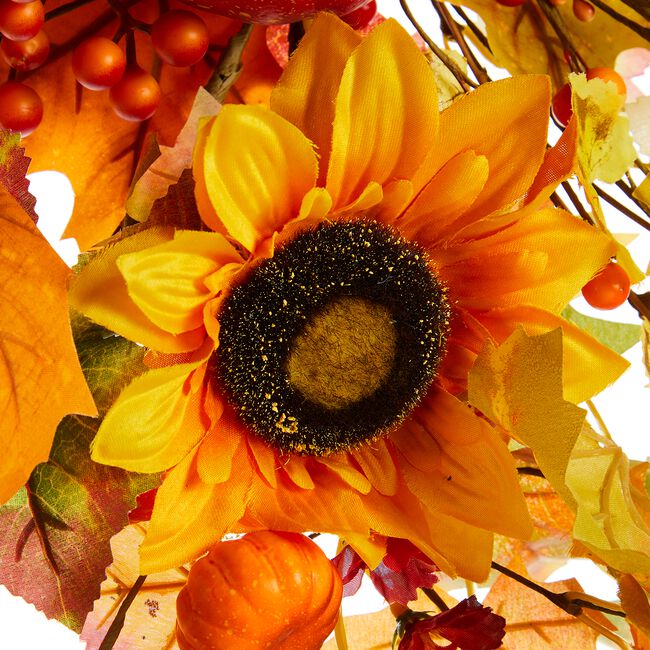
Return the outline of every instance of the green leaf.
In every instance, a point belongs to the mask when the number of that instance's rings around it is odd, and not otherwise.
[[[641,335],[641,326],[631,324],[614,322],[583,315],[568,305],[562,313],[562,317],[572,322],[601,342],[619,354],[623,353],[639,342]]]
[[[89,446],[100,424],[100,418],[67,416],[57,430],[49,462],[36,466],[26,487],[0,510],[0,581],[15,594],[34,604],[48,616],[57,619],[79,632],[98,595],[105,569],[111,562],[109,539],[127,524],[127,513],[134,505],[136,495],[159,484],[158,475],[144,476],[97,464],[90,459]],[[73,329],[82,367],[100,413],[104,415],[123,387],[144,370],[143,359],[144,349],[119,337],[81,317],[74,316]]]

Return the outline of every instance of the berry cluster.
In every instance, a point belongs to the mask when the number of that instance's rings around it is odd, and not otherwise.
[[[138,65],[134,56],[127,54],[119,44],[121,33],[113,40],[100,36],[93,36],[80,43],[73,53],[72,62],[73,74],[80,85],[94,92],[109,89],[109,101],[115,113],[125,120],[140,121],[150,118],[155,112],[161,100],[161,92],[157,79]],[[44,30],[45,12],[41,1],[0,0],[0,32],[3,37],[0,47],[0,52],[6,63],[15,71],[24,72],[34,70],[47,61],[50,50],[49,38]],[[152,24],[139,26],[150,34],[152,45],[160,59],[169,65],[185,67],[199,62],[205,55],[210,44],[208,29],[201,17],[191,11],[171,10],[164,13]],[[0,126],[26,136],[33,132],[42,120],[43,104],[37,92],[26,84],[11,79],[0,86]],[[126,33],[127,44],[132,34]]]

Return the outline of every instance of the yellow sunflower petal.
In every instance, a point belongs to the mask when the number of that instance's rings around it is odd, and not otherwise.
[[[463,151],[449,160],[422,190],[398,221],[398,227],[409,238],[417,241],[426,247],[438,242],[446,236],[463,226],[465,220],[461,218],[475,201],[482,190],[488,177],[489,169],[487,158],[470,151]]]
[[[201,481],[196,468],[196,449],[168,473],[156,496],[154,508],[145,538],[140,549],[140,574],[149,574],[177,567],[202,555],[232,527],[244,514],[247,494],[251,481],[251,470],[243,443],[234,455],[230,480],[214,485],[209,485]]]
[[[215,294],[206,285],[206,279],[225,265],[243,262],[235,250],[221,234],[208,232],[178,231],[172,241],[121,256],[115,261],[125,280],[130,298],[155,325],[173,334],[178,334],[198,328],[202,325],[204,304]]]
[[[211,351],[211,345],[204,350],[193,363],[178,364],[149,371],[137,378],[124,389],[104,419],[91,446],[93,460],[137,472],[159,472],[173,466],[192,448],[208,428],[201,408],[202,391],[192,392],[190,385],[192,374],[196,372],[206,372],[204,364]]]
[[[365,475],[354,467],[350,462],[347,454],[341,453],[323,457],[319,457],[314,459],[320,464],[326,467],[333,472],[342,480],[358,492],[362,494],[366,494],[370,491],[372,487],[370,482]]]
[[[498,309],[477,316],[499,343],[507,339],[518,327],[522,327],[529,336],[539,335],[560,327],[563,334],[563,374],[564,398],[574,403],[580,403],[601,391],[616,380],[630,364],[622,357],[590,336],[578,327],[554,314],[536,307],[522,305],[509,309]]]
[[[215,423],[199,447],[197,455],[197,470],[202,482],[209,484],[223,483],[231,477],[232,461],[236,450],[245,437],[246,433],[230,409],[226,409],[219,420]]]
[[[199,169],[198,175],[203,179],[205,191],[221,222],[230,236],[250,251],[254,251],[259,243],[282,228],[286,223],[298,215],[304,195],[315,186],[318,172],[317,159],[311,142],[292,124],[273,112],[258,106],[241,106],[227,105],[207,128],[202,156],[194,160]],[[212,227],[210,216],[202,213],[202,217]]]
[[[362,40],[360,35],[332,14],[322,13],[315,19],[292,56],[281,78],[271,94],[271,108],[300,129],[316,145],[320,160],[321,175],[320,182],[324,183],[330,151],[336,94],[346,63],[353,50]]]
[[[303,489],[310,490],[314,488],[315,484],[306,466],[306,462],[303,458],[296,456],[287,456],[286,458],[282,458],[282,468],[293,483],[298,487]]]
[[[519,484],[513,460],[505,444],[494,429],[463,403],[441,389],[434,387],[423,403],[418,407],[414,414],[392,437],[401,449],[418,439],[418,446],[424,449],[435,470],[425,472],[409,463],[403,465],[403,476],[409,488],[428,509],[444,513],[474,526],[516,537],[528,537],[532,530],[526,506]]]
[[[169,228],[152,228],[146,231],[124,239],[111,246],[107,247],[90,262],[74,280],[69,293],[70,302],[73,307],[86,315],[96,322],[129,339],[162,352],[173,353],[195,350],[202,344],[205,338],[205,331],[203,327],[176,335],[171,333],[156,325],[140,310],[129,296],[126,283],[117,265],[117,259],[122,255],[134,253],[168,242],[173,238],[173,230]]]
[[[409,179],[421,162],[432,143],[438,123],[437,96],[434,75],[425,58],[413,40],[397,22],[391,19],[376,27],[351,55],[344,70],[336,100],[332,145],[326,185],[333,197],[335,206],[341,206],[352,202],[369,182],[374,181],[383,185],[393,179]]]
[[[581,220],[561,210],[546,208],[529,214],[492,235],[431,250],[431,255],[439,267],[441,276],[448,282],[452,294],[462,307],[478,310],[529,304],[553,311],[560,311],[613,255],[615,248],[610,238]],[[581,251],[580,257],[576,260],[575,251]]]
[[[504,80],[485,84],[460,98],[441,114],[439,138],[415,176],[416,190],[424,186],[445,163],[460,152],[469,150],[488,159],[490,173],[484,188],[465,218],[484,216],[509,205],[515,200],[523,197],[532,183],[543,160],[547,141],[548,115],[550,100],[550,83],[546,75],[518,75]]]

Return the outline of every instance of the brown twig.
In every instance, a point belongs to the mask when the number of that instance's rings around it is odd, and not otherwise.
[[[419,34],[439,60],[447,67],[459,83],[465,93],[474,88],[478,85],[468,77],[463,71],[429,36],[418,23],[411,11],[406,0],[399,0],[401,7]]]
[[[632,211],[606,192],[597,185],[593,184],[594,189],[600,197],[623,214],[645,229],[650,231],[650,224],[641,217]]]
[[[650,42],[650,29],[640,25],[612,9],[610,6],[601,0],[589,0],[592,4],[615,19],[618,22],[624,25],[636,33],[644,39]]]
[[[625,193],[627,197],[635,203],[644,213],[650,217],[650,213],[647,206],[642,203],[634,194],[634,189],[626,184],[622,180],[616,181],[616,186]]]
[[[625,617],[626,615],[622,610],[614,608],[616,606],[608,607],[592,601],[590,596],[576,592],[555,593],[547,589],[510,569],[499,564],[493,561],[491,565],[494,569],[536,592],[542,595],[558,607],[573,616],[579,617],[582,613],[582,608],[587,608],[596,610],[614,616]]]
[[[538,5],[549,23],[560,40],[561,44],[570,54],[570,58],[572,62],[576,62],[580,65],[575,66],[574,72],[583,72],[588,68],[584,60],[577,51],[570,38],[561,15],[555,6],[550,5],[546,0],[538,0]]]
[[[591,224],[595,225],[593,220],[580,201],[574,190],[568,182],[566,181],[561,183],[562,187],[565,191],[571,202],[579,214],[582,219]]]
[[[486,50],[492,54],[493,53],[486,35],[485,35],[463,10],[462,8],[452,5],[453,9],[464,22],[476,38]]]
[[[449,610],[449,606],[445,603],[441,596],[432,588],[422,588],[423,593],[437,606],[440,611],[445,611]]]
[[[139,576],[121,605],[106,634],[98,650],[111,650],[116,642],[122,630],[128,610],[133,601],[137,595],[147,576]]]
[[[541,469],[534,467],[517,467],[517,472],[522,475],[537,476],[535,477],[545,478],[545,476]]]
[[[491,81],[485,69],[480,63],[469,46],[458,24],[451,15],[445,4],[436,0],[432,0],[432,4],[439,16],[451,33],[454,39],[458,44],[470,68],[474,74],[479,84],[485,83]]]
[[[231,37],[228,44],[221,57],[218,65],[215,69],[211,77],[205,85],[207,91],[220,102],[223,102],[230,88],[234,84],[242,70],[242,64],[241,60],[244,49],[251,35],[253,29],[253,25],[249,23],[244,23],[238,32]]]

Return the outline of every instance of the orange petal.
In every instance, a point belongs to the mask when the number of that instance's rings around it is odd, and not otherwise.
[[[481,217],[508,206],[524,196],[532,183],[543,160],[547,141],[548,118],[550,101],[550,83],[546,75],[518,75],[511,78],[485,84],[458,99],[441,114],[438,140],[415,177],[416,190],[424,186],[445,163],[459,153],[468,150],[487,158],[489,165],[489,177],[477,200],[465,216],[466,220]]]
[[[418,447],[426,449],[432,471],[425,471],[409,463],[404,465],[403,476],[409,488],[421,501],[425,508],[446,514],[472,525],[509,536],[527,538],[532,530],[512,457],[498,433],[484,420],[478,417],[468,406],[439,388],[434,387],[427,397],[393,439],[400,438],[402,449],[413,440],[418,440]]]
[[[230,408],[226,409],[219,420],[215,422],[199,447],[197,455],[197,470],[201,480],[205,483],[211,485],[227,481],[231,475],[233,457],[238,447],[245,438],[246,433]]]
[[[472,241],[465,241],[430,251],[443,279],[448,282],[452,296],[461,307],[479,310],[528,304],[552,311],[560,311],[609,259],[615,250],[612,241],[602,233],[579,219],[561,210],[547,208],[529,214],[494,234]],[[575,257],[575,251],[581,251],[579,258]]]
[[[386,440],[379,439],[350,453],[372,485],[380,494],[391,496],[396,493],[398,485],[398,474],[394,459],[387,445]]]
[[[218,222],[213,222],[214,216],[201,210],[202,217],[215,231],[225,228],[229,235],[250,251],[254,251],[259,243],[282,228],[286,223],[298,215],[303,197],[315,186],[318,170],[317,160],[312,144],[296,127],[273,112],[258,106],[241,106],[227,105],[207,127],[202,155],[194,160],[203,184],[196,198],[204,191],[217,214]]]
[[[279,463],[276,455],[273,449],[255,434],[251,432],[246,438],[248,446],[257,466],[258,474],[264,478],[271,487],[275,488],[277,485],[277,478],[276,474],[279,468]]]
[[[313,489],[315,485],[307,468],[305,458],[293,455],[281,459],[283,469],[289,478],[297,487],[308,490]]]
[[[124,389],[105,417],[91,446],[93,460],[132,471],[148,473],[162,471],[176,464],[196,443],[205,433],[209,425],[203,418],[202,405],[203,390],[193,392],[190,386],[192,375],[196,372],[205,372],[204,364],[212,350],[211,346],[206,346],[202,354],[191,363],[175,365],[148,371],[136,379]]]
[[[173,334],[180,334],[200,327],[203,322],[203,309],[206,302],[216,294],[215,275],[226,265],[243,263],[239,255],[223,236],[217,233],[186,231],[177,231],[172,241],[121,256],[115,261],[125,280],[130,298],[155,325]],[[212,275],[211,289],[206,285],[206,281]]]
[[[476,200],[485,185],[489,172],[487,157],[469,151],[464,151],[451,158],[424,187],[399,220],[397,225],[408,238],[419,242],[426,247],[440,241],[464,225],[466,221],[462,217]]]
[[[247,493],[251,482],[251,470],[243,444],[233,458],[231,480],[214,485],[209,485],[201,481],[196,468],[196,450],[169,472],[157,493],[153,512],[144,541],[140,549],[140,574],[151,574],[180,566],[199,557],[221,538],[244,513]]]
[[[314,458],[316,462],[326,467],[337,475],[343,481],[355,490],[363,494],[367,494],[372,487],[370,482],[365,475],[353,466],[347,453],[341,453],[328,456]]]
[[[353,50],[362,40],[360,35],[332,14],[322,13],[317,16],[301,41],[299,46],[290,59],[286,69],[271,95],[271,108],[300,129],[316,146],[320,159],[320,184],[324,184],[330,152],[336,95],[346,63]]]
[[[434,138],[438,122],[437,95],[434,75],[425,58],[413,40],[396,21],[389,19],[375,28],[351,55],[344,70],[336,100],[331,152],[326,186],[334,199],[335,206],[342,206],[352,202],[372,180],[384,186],[390,180],[409,179],[424,158]]]
[[[177,335],[171,333],[156,325],[140,310],[129,296],[126,283],[117,265],[117,259],[122,255],[130,254],[148,249],[170,241],[173,237],[173,228],[152,228],[141,233],[131,236],[103,249],[82,271],[73,282],[69,294],[71,305],[98,323],[127,338],[159,351],[168,353],[183,352],[197,349],[205,340],[205,331],[202,326],[190,331]]]
[[[533,306],[522,305],[509,309],[498,309],[477,316],[500,344],[521,326],[529,336],[545,333],[560,327],[563,334],[563,374],[564,398],[574,403],[580,403],[601,391],[616,380],[630,364],[622,357],[590,336],[580,328],[554,314]]]

